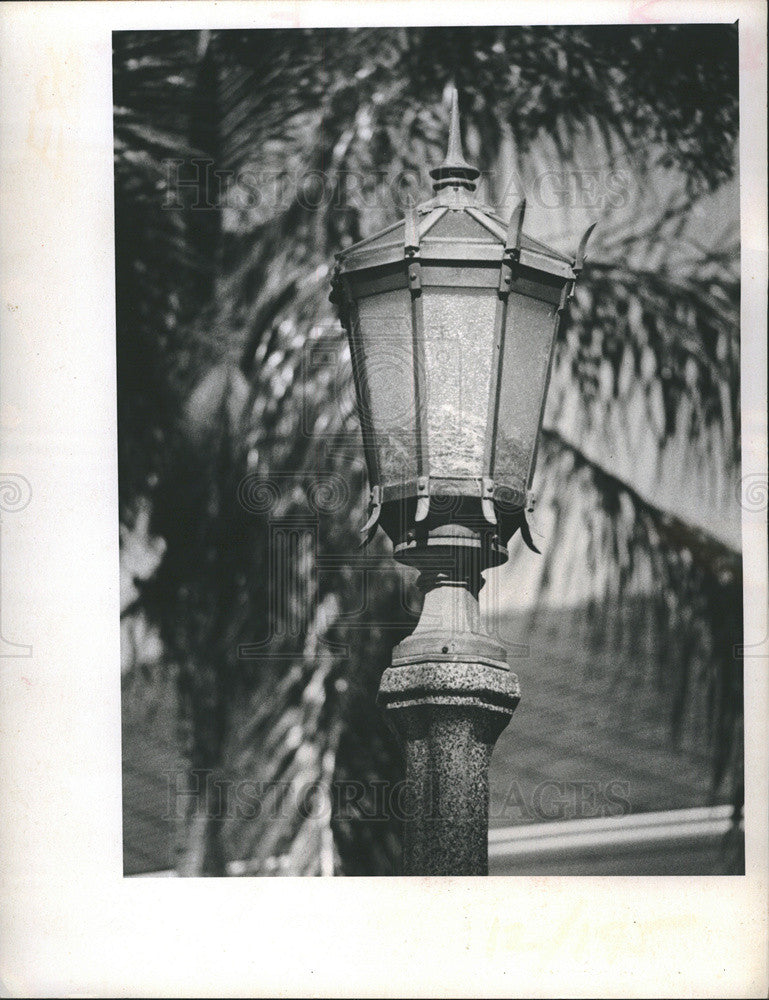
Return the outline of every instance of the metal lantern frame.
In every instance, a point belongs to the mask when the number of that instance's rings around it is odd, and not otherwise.
[[[477,203],[473,193],[480,171],[465,162],[461,147],[457,101],[454,91],[448,151],[445,162],[430,172],[434,182],[434,198],[406,211],[405,218],[337,254],[332,296],[348,334],[371,493],[369,518],[362,531],[370,538],[380,521],[396,543],[403,540],[405,524],[414,528],[436,520],[436,495],[452,497],[465,513],[452,519],[469,524],[477,508],[483,531],[497,535],[500,549],[520,526],[525,541],[534,549],[525,518],[534,471],[559,322],[581,270],[591,225],[572,259],[523,233],[526,203],[523,199],[506,222],[489,206]],[[486,399],[470,401],[484,422],[482,453],[478,446],[474,467],[448,476],[431,457],[430,405],[425,298],[466,288],[465,315],[471,317],[473,289],[495,298]],[[383,467],[381,417],[372,399],[371,364],[378,345],[365,344],[364,331],[371,318],[361,317],[362,305],[387,292],[396,292],[408,313],[413,408],[412,433],[407,457],[396,473]],[[528,443],[517,462],[514,474],[499,467],[500,426],[519,402],[504,392],[519,362],[525,362],[533,373],[518,389],[528,410]],[[531,335],[533,357],[526,356],[528,311],[541,328]],[[382,513],[398,509],[400,529]],[[512,353],[511,335],[517,338],[518,357]],[[471,340],[462,346],[474,357]],[[456,335],[469,337],[462,329]]]

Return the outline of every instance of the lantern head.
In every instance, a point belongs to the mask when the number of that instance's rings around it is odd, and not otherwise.
[[[348,334],[371,491],[371,516],[364,530],[368,536],[380,522],[395,544],[396,557],[407,563],[409,550],[420,545],[427,532],[483,539],[490,566],[507,559],[506,543],[518,527],[531,544],[525,519],[558,324],[581,267],[584,245],[572,260],[524,233],[525,200],[506,222],[489,207],[476,202],[475,191],[479,170],[465,162],[460,140],[457,94],[453,92],[448,152],[444,163],[431,170],[435,197],[407,212],[404,219],[337,254],[332,296]]]

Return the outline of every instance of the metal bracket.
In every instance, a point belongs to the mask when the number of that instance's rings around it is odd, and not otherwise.
[[[414,392],[417,420],[417,471],[425,485],[425,496],[420,496],[417,506],[417,520],[425,520],[429,511],[429,497],[427,479],[423,474],[430,469],[427,463],[427,436],[424,424],[422,380],[424,376],[423,312],[419,223],[417,209],[412,206],[406,211],[404,223],[404,252],[411,302]]]
[[[412,297],[416,297],[421,294],[422,285],[421,280],[421,265],[418,260],[412,260],[408,266],[409,287]]]
[[[424,521],[428,516],[430,507],[429,482],[429,478],[425,476],[420,476],[417,481],[417,507],[415,515],[415,521],[418,522]]]
[[[498,289],[499,295],[506,298],[509,293],[512,283],[514,263],[506,254],[502,259],[500,274],[500,280]]]
[[[415,208],[411,207],[406,210],[404,221],[404,248],[406,257],[419,252],[420,245],[419,240],[419,229],[417,212]]]
[[[481,481],[481,504],[483,516],[487,522],[493,525],[497,525],[497,518],[494,506],[494,480],[488,477],[483,477]]]
[[[419,258],[420,251],[418,218],[416,209],[412,207],[406,211],[404,222],[404,253],[406,258],[410,292],[413,298],[421,294],[422,285],[421,280],[421,264]]]
[[[522,229],[526,206],[526,200],[524,197],[511,216],[507,232],[500,273],[499,294],[506,297],[509,293],[513,278],[514,271],[520,261]]]
[[[527,518],[527,514],[532,514],[534,510],[536,499],[535,495],[532,490],[527,490],[526,495],[526,503],[525,510],[521,512],[521,535],[528,548],[538,554],[542,554],[535,544],[534,544]]]
[[[382,499],[382,493],[381,486],[377,485],[372,487],[370,495],[370,515],[365,525],[360,529],[362,534],[368,534],[377,524],[381,513]]]
[[[350,313],[349,304],[344,290],[342,278],[342,269],[338,259],[333,270],[331,285],[331,292],[329,296],[329,301],[336,306],[338,315],[341,323],[345,330],[349,332],[350,326]]]
[[[541,554],[541,552],[536,546],[533,541],[530,529],[524,512],[521,517],[521,535],[524,542],[530,550],[537,554]]]
[[[507,237],[506,250],[510,249],[513,258],[516,263],[520,260],[520,256],[522,235],[522,230],[526,207],[526,200],[524,197],[511,217]],[[514,243],[511,248],[511,238],[514,232],[515,236]]]

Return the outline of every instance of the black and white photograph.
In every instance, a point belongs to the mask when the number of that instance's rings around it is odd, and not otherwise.
[[[742,599],[740,496],[740,278],[737,26],[709,25],[397,28],[118,32],[114,36],[115,232],[123,698],[124,872],[189,875],[743,874]]]
[[[0,735],[0,942],[0,995],[765,996],[767,887],[766,274],[766,10],[753,0],[536,5],[357,3],[43,3],[0,10],[0,231],[3,355],[0,557]]]

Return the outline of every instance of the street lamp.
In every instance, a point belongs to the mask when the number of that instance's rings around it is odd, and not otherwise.
[[[517,529],[533,549],[526,513],[558,323],[583,263],[588,230],[573,261],[523,233],[524,200],[507,223],[474,197],[479,171],[465,161],[461,146],[457,94],[453,91],[448,152],[443,163],[432,170],[434,197],[407,212],[403,220],[337,254],[332,296],[348,334],[371,493],[369,522],[362,528],[368,540],[380,524],[393,542],[395,559],[420,570],[419,584],[426,597],[415,632],[393,649],[392,665],[382,676],[378,702],[387,709],[405,748],[408,803],[403,868],[406,874],[483,874],[487,873],[488,769],[492,749],[520,699],[517,677],[507,667],[505,649],[481,628],[478,601],[482,571],[507,561],[507,543]]]

